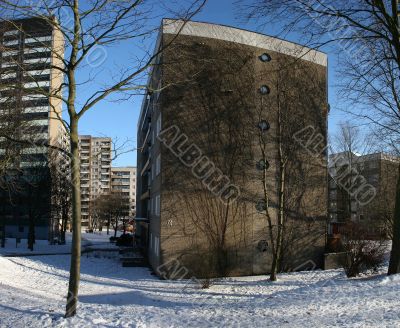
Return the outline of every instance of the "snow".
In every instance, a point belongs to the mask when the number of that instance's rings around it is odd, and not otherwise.
[[[123,268],[119,261],[118,252],[103,252],[86,253],[82,258],[80,301],[77,317],[68,319],[63,318],[68,280],[69,255],[62,255],[23,257],[0,257],[0,327],[187,327],[338,327],[391,327],[400,326],[400,275],[387,277],[382,273],[355,279],[347,279],[342,270],[334,270],[280,274],[278,282],[270,283],[265,276],[227,278],[215,281],[209,289],[201,289],[187,281],[168,281],[159,279],[146,268]]]
[[[71,233],[66,233],[66,245],[50,245],[48,241],[44,240],[36,240],[33,252],[28,249],[27,239],[21,239],[21,242],[17,244],[15,238],[7,238],[4,249],[0,247],[0,256],[3,255],[9,256],[14,255],[33,255],[62,254],[70,254],[72,235]],[[109,242],[109,238],[114,235],[114,231],[110,231],[110,235],[107,235],[105,231],[101,232],[90,233],[82,232],[82,248],[85,249],[95,248],[108,249],[116,249],[116,245]],[[119,231],[117,235],[121,234]]]

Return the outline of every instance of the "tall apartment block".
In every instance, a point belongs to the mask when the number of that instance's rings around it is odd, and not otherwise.
[[[93,137],[89,135],[80,135],[79,139],[80,165],[81,189],[81,204],[82,226],[91,228],[91,202],[96,199],[99,195],[110,193],[111,189],[111,138],[103,137]]]
[[[2,137],[0,149],[0,155],[5,156],[12,151],[13,167],[4,174],[8,175],[18,172],[20,189],[16,191],[2,190],[0,204],[0,227],[7,237],[27,238],[28,227],[34,223],[36,239],[46,239],[51,237],[57,227],[57,222],[52,216],[52,207],[51,192],[52,188],[48,164],[50,150],[40,144],[49,144],[65,147],[67,143],[65,129],[58,117],[61,117],[62,103],[55,97],[60,94],[64,75],[55,67],[62,67],[61,60],[64,54],[64,43],[62,33],[57,29],[55,21],[48,21],[38,18],[32,18],[10,21],[2,20],[0,28],[0,114],[3,125],[11,128],[13,137],[35,142],[28,144],[15,144],[11,145]],[[65,163],[59,167],[66,167]]]
[[[392,227],[393,214],[395,202],[396,188],[396,183],[398,175],[398,167],[400,163],[400,158],[383,153],[377,153],[361,155],[345,152],[330,155],[329,164],[329,226],[328,233],[330,237],[337,236],[346,231],[343,230],[346,224],[352,223],[363,227],[370,238],[374,238],[382,236],[387,236]]]
[[[327,153],[307,148],[307,144],[294,140],[293,135],[300,135],[304,128],[310,126],[323,149],[326,144],[328,106],[327,101],[327,55],[302,46],[268,36],[227,26],[188,21],[183,27],[181,21],[163,20],[158,39],[157,48],[174,41],[154,62],[154,68],[148,83],[148,92],[144,99],[138,124],[137,199],[136,237],[155,271],[162,277],[177,278],[176,273],[188,270],[187,275],[203,276],[264,274],[269,271],[272,259],[272,247],[268,232],[276,233],[280,188],[281,166],[285,165],[285,229],[290,232],[285,237],[281,271],[322,266],[325,246],[327,205]],[[284,154],[290,154],[287,161],[279,151],[283,148]],[[271,228],[267,223],[267,215],[271,216]]]
[[[136,167],[111,167],[111,192],[119,193],[128,198],[129,198],[129,216],[133,218],[136,213]]]

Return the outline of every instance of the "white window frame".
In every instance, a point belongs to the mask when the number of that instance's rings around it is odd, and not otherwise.
[[[50,51],[50,47],[37,47],[33,48],[25,48],[24,50],[24,54],[39,53],[48,52]]]
[[[24,76],[29,76],[44,75],[48,75],[52,72],[51,71],[50,69],[45,69],[41,70],[33,70],[24,72]]]
[[[155,198],[155,214],[158,216],[160,216],[160,204],[161,206],[160,199],[160,195],[157,195]]]
[[[19,50],[6,50],[8,51],[3,51],[2,53],[2,57],[12,56],[13,55],[17,55],[19,52]]]
[[[46,95],[38,94],[34,94],[30,95],[24,96],[22,98],[22,101],[29,101],[39,99],[45,99],[47,98]]]
[[[161,154],[159,154],[156,159],[156,176],[158,176],[160,174],[161,170]]]
[[[4,36],[17,35],[19,32],[19,30],[12,30],[4,32]]]
[[[153,237],[152,233],[150,233],[150,249],[152,249],[152,243]]]
[[[33,64],[38,63],[42,64],[46,64],[51,62],[51,58],[49,57],[43,57],[41,58],[25,59],[24,58],[24,63]]]
[[[50,81],[38,81],[36,82],[32,82],[24,83],[24,88],[32,88],[45,87],[49,87],[50,85]]]
[[[5,46],[7,46],[19,44],[19,39],[16,39],[12,40],[4,41],[3,44]]]
[[[1,74],[1,79],[3,79],[16,78],[17,74],[16,72],[9,72]]]
[[[161,113],[160,113],[157,119],[156,124],[156,136],[160,136],[159,135],[161,131]]]
[[[40,42],[50,41],[52,40],[52,36],[43,36],[41,37],[36,37],[26,38],[25,40],[25,44]]]
[[[159,256],[159,245],[160,245],[159,241],[159,237],[155,236],[154,237],[154,254],[157,256]]]
[[[17,66],[17,63],[15,62],[3,62],[1,66],[2,68],[13,67]]]

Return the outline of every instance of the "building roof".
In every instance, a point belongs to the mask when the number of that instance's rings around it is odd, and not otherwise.
[[[327,54],[304,46],[302,45],[259,33],[223,25],[191,21],[185,22],[181,20],[169,19],[163,19],[162,26],[163,33],[170,34],[176,34],[210,38],[243,44],[288,55],[318,64],[323,66],[327,66]]]

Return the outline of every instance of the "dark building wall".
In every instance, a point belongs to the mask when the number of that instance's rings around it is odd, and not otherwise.
[[[265,215],[256,209],[257,204],[263,196],[262,180],[255,164],[261,159],[258,123],[265,118],[269,123],[267,150],[267,158],[270,166],[267,172],[267,188],[271,199],[269,211],[275,222],[277,207],[278,170],[277,127],[277,98],[284,88],[288,94],[284,108],[286,144],[295,144],[292,134],[309,125],[323,136],[322,144],[326,144],[326,67],[277,52],[226,40],[188,35],[181,35],[176,38],[173,45],[163,53],[161,78],[163,90],[151,120],[152,127],[156,129],[156,116],[162,114],[162,129],[179,130],[180,141],[170,148],[156,140],[152,150],[155,155],[161,150],[161,182],[158,176],[151,188],[151,194],[161,194],[161,216],[150,216],[149,225],[151,234],[161,237],[159,254],[149,249],[149,258],[153,268],[177,260],[198,276],[221,275],[218,266],[224,263],[226,275],[243,275],[267,273],[272,258]],[[290,270],[310,260],[317,266],[321,265],[325,243],[326,203],[327,197],[326,178],[326,159],[322,153],[313,158],[303,147],[292,147],[293,155],[287,166],[288,178],[287,222],[288,236],[285,240],[282,269]],[[240,197],[228,206],[203,185],[213,179],[200,179],[193,174],[190,158],[180,156],[192,145],[198,148],[240,191]],[[267,51],[272,61],[264,62],[258,57]],[[266,84],[271,92],[262,96],[259,88]],[[173,36],[166,33],[162,40],[167,45]],[[171,135],[162,135],[167,144]],[[139,155],[138,168],[142,161]],[[231,34],[240,31],[232,29]]]
[[[1,179],[8,179],[10,175],[17,173],[16,189],[10,190],[6,188],[0,191],[0,225],[5,224],[6,237],[27,237],[30,218],[35,217],[35,224],[38,228],[36,234],[37,239],[49,239],[49,221],[51,217],[51,182],[47,164],[49,153],[48,149],[36,145],[43,143],[58,143],[61,123],[55,120],[50,121],[49,117],[55,116],[55,112],[58,108],[61,115],[61,104],[43,95],[38,98],[35,89],[39,85],[43,92],[48,92],[59,87],[61,77],[51,69],[51,65],[57,65],[55,52],[62,56],[63,51],[62,36],[49,24],[45,20],[38,18],[17,20],[11,22],[3,21],[0,25],[0,83],[4,84],[13,83],[20,87],[20,90],[2,91],[0,95],[2,99],[1,108],[2,121],[11,125],[15,138],[25,138],[29,141],[36,141],[32,144],[6,144],[13,149],[5,149],[5,143],[1,142],[0,147],[3,151],[13,151],[13,171],[4,173]],[[53,110],[48,109],[51,103]],[[1,187],[8,185],[2,182]]]

